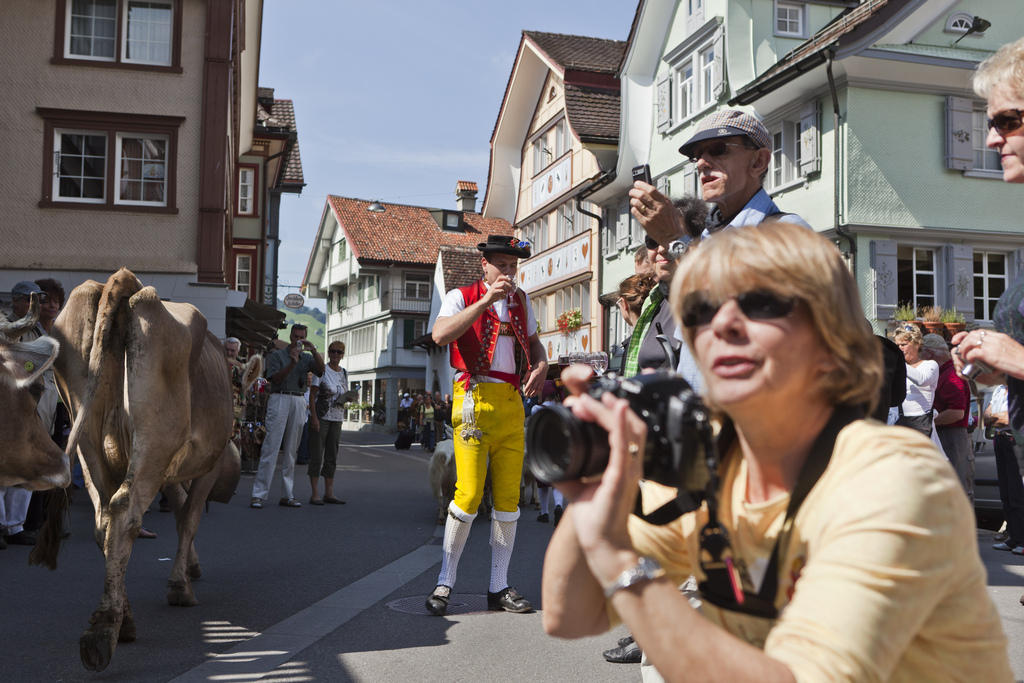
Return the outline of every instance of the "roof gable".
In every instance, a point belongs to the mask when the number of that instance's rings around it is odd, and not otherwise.
[[[438,261],[438,250],[443,246],[457,246],[473,248],[490,234],[512,236],[512,226],[502,218],[486,218],[476,213],[463,213],[465,232],[448,231],[441,229],[428,208],[382,202],[384,212],[372,212],[368,210],[371,201],[328,195],[327,202],[356,257],[361,262],[369,261],[433,266]]]

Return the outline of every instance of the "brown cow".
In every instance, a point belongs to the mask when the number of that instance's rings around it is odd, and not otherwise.
[[[86,669],[103,670],[108,665],[118,642],[135,640],[135,626],[126,594],[125,573],[132,545],[141,525],[142,515],[163,486],[177,501],[176,518],[179,543],[168,583],[168,603],[187,607],[197,603],[189,581],[201,575],[193,541],[203,506],[219,477],[228,477],[227,488],[232,492],[239,474],[239,455],[229,440],[232,428],[232,397],[229,377],[219,341],[207,329],[206,319],[189,303],[162,302],[153,287],[144,287],[130,271],[122,268],[103,285],[90,280],[73,290],[52,331],[62,350],[54,365],[59,389],[75,420],[67,449],[82,456],[86,485],[95,509],[95,536],[105,556],[105,592],[80,641],[80,655]],[[37,547],[33,560],[56,567],[56,548]],[[55,535],[44,533],[39,544]],[[181,484],[190,482],[186,496]]]
[[[0,424],[0,486],[22,486],[33,491],[68,486],[70,479],[69,458],[53,441],[36,414],[36,405],[41,385],[39,381],[57,357],[59,346],[53,339],[43,337],[28,343],[12,342],[36,324],[39,308],[38,296],[33,295],[29,313],[24,318],[10,323],[0,317],[0,403],[4,416]]]

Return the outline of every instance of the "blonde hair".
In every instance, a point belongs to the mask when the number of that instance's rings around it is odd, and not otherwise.
[[[923,337],[919,328],[913,324],[907,323],[898,328],[893,333],[893,341],[897,343],[908,342],[919,347],[923,346]]]
[[[997,52],[982,62],[978,67],[973,78],[973,87],[978,96],[988,99],[995,90],[1001,87],[1007,88],[1014,97],[1024,97],[1024,37],[1014,42],[1003,45]]]
[[[669,299],[679,328],[692,350],[696,329],[681,325],[682,306],[687,295],[705,289],[713,300],[723,301],[751,289],[765,289],[781,296],[797,298],[805,304],[813,327],[834,363],[834,369],[821,376],[819,388],[824,398],[833,404],[865,405],[869,413],[877,401],[882,379],[882,359],[880,346],[863,314],[857,287],[838,250],[832,243],[806,227],[782,221],[770,220],[758,225],[724,230],[701,242],[684,257],[673,280]]]

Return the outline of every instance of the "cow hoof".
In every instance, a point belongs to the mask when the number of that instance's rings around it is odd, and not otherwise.
[[[189,607],[197,605],[198,602],[190,586],[186,582],[178,581],[169,581],[168,586],[169,590],[167,596],[168,604],[172,606],[182,606]]]
[[[87,669],[93,671],[103,671],[109,664],[116,644],[117,634],[112,626],[108,625],[99,628],[95,627],[85,631],[80,639],[80,655],[83,666]]]
[[[186,571],[187,574],[190,579],[195,580],[200,579],[202,574],[201,568],[199,563],[194,563],[196,564],[189,565]]]
[[[135,642],[137,637],[136,625],[131,614],[124,614],[118,636],[118,642]]]

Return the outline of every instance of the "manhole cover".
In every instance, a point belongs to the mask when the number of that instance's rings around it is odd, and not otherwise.
[[[487,600],[485,595],[469,594],[451,594],[447,611],[448,615],[487,611]],[[426,595],[397,599],[386,604],[388,608],[399,612],[418,615],[432,615],[425,607]]]

